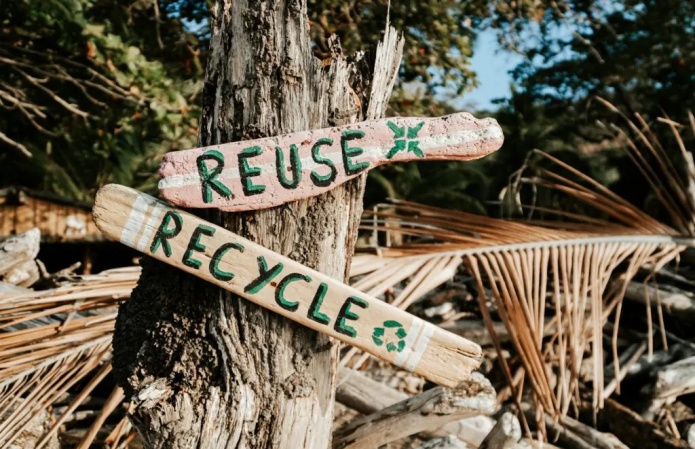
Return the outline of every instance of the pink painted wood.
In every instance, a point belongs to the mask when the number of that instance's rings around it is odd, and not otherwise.
[[[367,170],[386,163],[419,160],[468,160],[480,158],[500,148],[503,142],[503,132],[493,118],[477,119],[467,113],[458,113],[438,118],[423,118],[401,117],[370,121],[332,128],[299,132],[275,137],[224,144],[166,154],[160,166],[159,190],[162,197],[177,205],[194,208],[216,208],[226,211],[238,211],[267,208],[326,192]]]

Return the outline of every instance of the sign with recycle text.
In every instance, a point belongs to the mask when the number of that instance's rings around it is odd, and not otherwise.
[[[471,371],[479,366],[482,354],[478,345],[263,247],[157,199],[123,186],[107,185],[98,192],[93,213],[96,224],[106,236],[205,280],[303,325],[331,336],[441,385],[452,387],[469,378]],[[392,118],[255,140],[231,143],[166,154],[160,168],[161,179],[159,186],[161,196],[176,205],[193,208],[214,207],[228,212],[266,208],[323,193],[370,169],[385,163],[426,159],[466,160],[478,158],[498,149],[503,141],[502,131],[494,119],[477,120],[465,112],[438,118]]]

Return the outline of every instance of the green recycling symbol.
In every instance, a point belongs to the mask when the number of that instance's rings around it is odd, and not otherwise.
[[[394,134],[394,145],[387,154],[387,159],[390,159],[399,152],[403,151],[412,152],[418,157],[423,158],[424,154],[419,146],[419,141],[413,139],[417,139],[417,135],[424,124],[424,121],[419,123],[413,127],[408,127],[406,132],[406,126],[399,126],[388,120],[387,125]]]
[[[382,346],[386,342],[386,348],[388,352],[396,351],[400,353],[404,350],[406,344],[405,339],[407,333],[400,322],[393,320],[388,320],[383,323],[382,327],[376,327],[373,332],[372,339],[377,346]],[[388,329],[394,338],[387,338],[386,333]]]

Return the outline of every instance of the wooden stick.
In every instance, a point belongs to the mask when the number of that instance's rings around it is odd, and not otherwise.
[[[40,232],[38,228],[34,228],[19,235],[9,237],[0,243],[0,280],[7,284],[16,285],[22,287],[28,287],[39,279],[39,268],[34,260],[38,255],[40,243]]]
[[[449,435],[444,437],[439,437],[425,442],[421,445],[416,447],[415,449],[470,449],[470,446],[464,443],[460,440],[452,435]]]
[[[409,395],[370,378],[358,371],[343,367],[339,370],[336,393],[336,400],[341,403],[363,414],[373,414],[397,403],[409,399]],[[494,424],[494,419],[484,416],[478,416],[470,418],[465,418],[458,421],[446,423],[442,428],[423,431],[420,435],[425,438],[433,438],[446,436],[450,434],[455,436],[463,442],[472,447],[478,447]]]
[[[449,422],[478,415],[488,415],[494,412],[496,404],[496,393],[488,380],[479,373],[473,373],[469,379],[456,389],[437,387],[398,403],[371,415],[360,417],[334,434],[333,449],[372,449],[400,438],[406,437],[427,429],[436,429]]]
[[[686,428],[685,435],[685,440],[687,443],[689,449],[695,449],[695,424],[691,424]]]
[[[650,388],[652,396],[656,398],[673,398],[695,392],[695,376],[692,375],[695,371],[695,357],[690,357],[662,367],[657,371],[655,384]]]
[[[664,311],[665,312],[679,319],[691,321],[695,321],[695,298],[686,291],[668,291],[665,285],[659,288],[639,282],[633,282],[628,283],[625,293],[625,298],[644,304],[648,304],[646,298],[649,294],[651,305],[657,305],[657,299]]]
[[[663,432],[654,422],[646,420],[641,417],[636,413],[616,401],[609,398],[605,402],[605,408],[599,412],[600,421],[606,426],[608,430],[622,441],[627,446],[631,448],[648,449],[684,449],[688,447],[687,443],[682,440],[677,440]]]
[[[601,432],[587,425],[568,416],[562,417],[562,423],[566,429],[572,432],[586,442],[597,449],[630,449],[616,437],[610,433]]]
[[[521,438],[521,427],[518,419],[513,413],[505,412],[498,420],[494,427],[483,441],[479,447],[479,449],[511,449],[518,443]]]
[[[112,184],[101,189],[97,195],[94,210],[94,218],[97,225],[106,236],[192,274],[301,324],[355,346],[377,357],[420,375],[440,385],[455,387],[470,377],[470,373],[479,366],[482,355],[479,345],[441,329],[391,305],[362,293],[355,289],[186,212],[174,209],[151,197],[126,187]]]
[[[467,160],[479,158],[499,149],[503,141],[502,129],[493,118],[478,120],[465,112],[438,118],[413,118],[399,117],[369,121],[332,128],[300,132],[274,137],[225,144],[170,153],[164,156],[160,169],[159,193],[166,199],[177,205],[197,208],[214,207],[227,211],[236,211],[267,208],[288,202],[317,195],[332,189],[365,171],[386,163],[426,159],[437,160]]]
[[[664,404],[668,404],[674,402],[677,397],[695,392],[695,378],[692,373],[695,372],[695,357],[690,357],[661,367],[657,370],[654,382],[643,389],[645,393],[649,394],[651,399],[647,407],[643,410],[641,414],[644,418],[651,419],[663,408]]]
[[[544,423],[548,433],[548,438],[552,440],[557,439],[566,449],[630,449],[613,434],[600,432],[580,422],[568,417],[563,417],[560,423],[546,414],[543,415]],[[536,422],[536,411],[530,404],[522,403],[522,409],[529,423]]]

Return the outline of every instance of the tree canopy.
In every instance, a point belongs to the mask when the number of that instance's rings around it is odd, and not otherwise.
[[[158,154],[194,145],[196,132],[196,112],[189,109],[196,104],[201,69],[195,36],[186,31],[181,20],[162,13],[157,4],[145,1],[48,0],[43,2],[20,0],[5,3],[0,40],[0,60],[5,69],[0,72],[0,139],[2,143],[0,174],[4,184],[16,183],[31,187],[37,187],[80,199],[89,199],[99,186],[113,181],[145,188],[153,185]]]
[[[695,82],[695,4],[682,0],[581,0],[539,1],[483,0],[463,1],[309,0],[309,16],[315,56],[327,59],[330,35],[337,34],[347,55],[376,43],[383,32],[387,17],[407,38],[400,79],[391,101],[392,115],[443,115],[454,110],[444,99],[462,95],[477,84],[476,75],[470,65],[477,33],[494,28],[507,47],[524,55],[526,60],[513,71],[516,92],[494,113],[505,128],[506,144],[500,154],[458,170],[454,163],[440,179],[437,164],[389,167],[373,174],[367,202],[375,202],[388,195],[459,205],[465,209],[484,210],[479,201],[496,198],[509,176],[534,148],[563,152],[579,162],[578,155],[611,148],[616,114],[594,100],[602,96],[630,115],[638,111],[649,120],[665,114],[679,121],[693,106],[692,86]],[[100,185],[113,181],[152,191],[156,182],[156,166],[162,153],[195,146],[202,74],[210,34],[208,19],[212,2],[205,0],[55,0],[43,1],[19,0],[5,3],[0,39],[0,61],[6,69],[0,72],[0,178],[3,185],[17,184],[44,189],[79,199],[89,199]],[[620,157],[608,151],[600,162],[586,164],[600,179],[619,180]],[[466,178],[444,189],[439,180]]]

